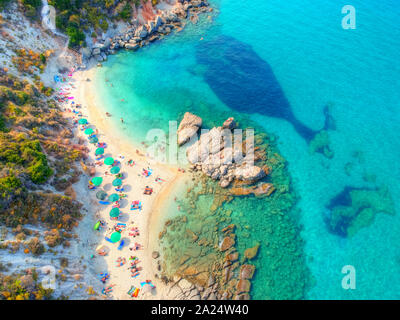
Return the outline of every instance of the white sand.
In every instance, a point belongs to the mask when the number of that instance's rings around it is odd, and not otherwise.
[[[115,285],[109,297],[115,299],[133,299],[127,293],[131,286],[140,287],[140,282],[150,279],[157,288],[151,293],[139,294],[138,299],[170,299],[175,297],[169,294],[169,287],[165,285],[159,280],[154,278],[156,265],[151,256],[152,252],[157,246],[156,238],[159,230],[164,199],[170,196],[170,192],[174,183],[182,183],[181,179],[188,176],[179,172],[176,167],[156,163],[137,153],[131,144],[116,137],[108,129],[107,116],[100,113],[96,107],[95,91],[91,81],[86,81],[87,78],[92,79],[95,71],[95,66],[86,71],[79,71],[74,74],[73,81],[75,88],[71,92],[71,96],[75,96],[75,102],[82,105],[82,113],[93,127],[99,130],[99,142],[106,142],[105,157],[112,156],[116,159],[121,154],[125,157],[121,167],[121,172],[128,177],[123,180],[123,184],[127,198],[121,202],[121,215],[118,222],[127,223],[127,229],[121,234],[126,243],[121,251],[117,250],[118,244],[112,244],[104,239],[104,234],[110,234],[108,229],[112,228],[117,221],[110,219],[109,212],[113,206],[109,205],[101,205],[95,197],[97,190],[92,191],[82,186],[76,190],[79,200],[84,202],[85,207],[89,209],[89,214],[96,216],[94,221],[100,219],[107,222],[107,226],[101,231],[102,235],[99,239],[98,245],[105,244],[110,250],[109,254],[105,257],[96,256],[92,261],[95,273],[107,272],[111,275],[105,286]],[[104,179],[101,187],[109,194],[116,192],[111,184],[114,177],[104,173],[110,168],[104,164],[96,167],[96,176],[102,176]],[[139,277],[131,278],[131,272],[128,268],[130,265],[129,256],[137,256],[141,262],[137,265],[142,268]],[[142,211],[130,211],[130,205],[133,200],[141,200],[143,207]],[[130,227],[139,227],[140,235],[134,238],[128,236]],[[86,163],[93,163],[95,145],[87,144],[90,150],[90,157]],[[142,174],[142,168],[152,167],[153,171],[152,175],[146,178]],[[151,196],[142,194],[146,185],[152,187],[154,191]],[[133,251],[128,250],[137,242],[143,246],[143,250]],[[118,257],[126,258],[126,264],[118,268],[116,261]],[[127,164],[128,159],[132,159],[137,163],[132,168]],[[93,233],[93,238],[100,232],[94,231],[92,226],[87,232]],[[155,182],[156,177],[162,178],[166,182],[159,183]],[[78,135],[87,139],[81,130],[77,130]],[[66,111],[66,116],[71,117],[72,113]]]

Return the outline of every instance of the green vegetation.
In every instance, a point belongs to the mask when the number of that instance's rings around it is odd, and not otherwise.
[[[79,172],[74,163],[82,156],[82,151],[71,148],[63,138],[71,136],[71,132],[66,129],[66,120],[62,117],[53,100],[46,98],[52,93],[52,89],[46,88],[37,78],[34,85],[25,80],[22,81],[0,69],[0,207],[0,224],[14,228],[21,225],[41,223],[54,230],[45,235],[49,245],[67,244],[70,237],[69,233],[77,223],[81,216],[80,212],[81,204],[66,196],[40,191],[41,185],[51,182],[58,191],[64,191],[78,180]],[[40,242],[32,240],[25,249],[34,254],[39,254],[44,250]],[[26,237],[23,233],[18,232],[17,236],[22,240]],[[11,250],[18,250],[19,246],[17,241]]]
[[[69,46],[72,48],[77,48],[85,45],[85,32],[93,36],[107,30],[109,26],[109,22],[121,20],[127,21],[131,19],[133,6],[140,6],[141,0],[130,0],[118,2],[111,0],[94,0],[90,1],[86,0],[77,1],[67,0],[49,0],[49,4],[55,7],[57,12],[56,21],[56,27],[67,34],[70,38]],[[156,0],[152,0],[153,4],[158,2]]]
[[[5,6],[9,1],[10,0],[0,0],[0,9],[4,8]]]
[[[36,18],[38,15],[38,10],[40,9],[41,5],[41,1],[39,0],[22,0],[20,1],[24,9],[24,12],[27,17],[32,18]]]
[[[38,275],[35,270],[31,270],[26,275],[21,274],[5,275],[0,273],[0,300],[46,300],[51,298],[53,290],[51,289],[44,289],[41,284],[38,280]]]

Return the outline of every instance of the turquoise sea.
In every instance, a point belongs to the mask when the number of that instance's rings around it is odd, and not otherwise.
[[[144,140],[148,130],[154,128],[168,129],[168,121],[180,119],[185,111],[192,111],[204,119],[206,126],[218,125],[233,112],[250,118],[278,138],[278,148],[287,161],[294,188],[299,197],[297,206],[300,210],[298,225],[303,240],[306,263],[314,280],[306,291],[306,299],[400,299],[400,164],[400,3],[396,0],[353,0],[350,4],[356,8],[357,25],[355,30],[343,30],[341,23],[343,2],[335,0],[303,1],[254,0],[250,2],[234,0],[213,0],[212,5],[215,9],[210,18],[205,13],[197,25],[189,23],[183,31],[135,52],[122,52],[110,57],[97,74],[95,82],[104,110],[113,114],[112,120],[123,135],[139,143]],[[350,237],[328,228],[329,203],[346,188],[373,188],[387,186],[394,203],[394,215],[377,212],[371,222]],[[311,153],[304,133],[284,119],[270,116],[265,110],[265,103],[280,107],[291,108],[294,116],[309,129],[318,130],[324,126],[324,106],[329,105],[335,127],[328,130],[333,158],[329,159],[320,153]],[[260,202],[244,199],[228,204],[254,228],[246,245],[263,238],[262,228],[263,220]],[[252,288],[252,298],[265,299],[266,274],[263,270],[263,261],[267,252],[262,247],[256,263],[257,271]],[[344,290],[341,284],[343,276],[341,270],[344,265],[353,265],[356,271],[356,290]],[[261,91],[263,84],[281,89],[283,96],[267,95]],[[119,123],[119,117],[124,117],[125,125]],[[259,72],[269,67],[270,73]]]

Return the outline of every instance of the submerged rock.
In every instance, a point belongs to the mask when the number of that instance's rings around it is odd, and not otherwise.
[[[233,238],[229,237],[225,237],[221,243],[220,246],[220,251],[225,251],[232,247],[235,243],[235,240]]]
[[[244,181],[249,181],[249,182],[258,180],[262,178],[266,175],[264,171],[262,168],[255,166],[248,165],[244,165],[235,169],[234,174],[236,179]]]
[[[240,279],[236,287],[237,293],[246,293],[250,291],[251,284],[249,280],[244,279]]]
[[[244,253],[244,255],[247,259],[251,260],[252,259],[257,255],[260,244],[259,243],[254,246],[254,247],[246,249]]]
[[[245,264],[241,266],[240,271],[240,279],[252,279],[253,276],[255,271],[255,266],[253,265]]]

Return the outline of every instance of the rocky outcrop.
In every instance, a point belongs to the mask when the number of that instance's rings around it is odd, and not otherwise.
[[[202,125],[202,119],[199,117],[189,112],[186,112],[178,128],[177,135],[178,141],[178,145],[180,146],[184,144],[190,140],[190,138],[194,136]]]
[[[251,136],[246,138],[244,143],[234,141],[232,132],[237,126],[234,118],[230,117],[225,121],[221,127],[214,127],[207,132],[202,132],[198,140],[188,147],[186,151],[187,159],[192,165],[193,170],[201,171],[214,180],[219,180],[221,187],[225,188],[229,186],[233,180],[243,181],[247,183],[253,183],[263,178],[267,175],[268,170],[254,165],[254,142]],[[190,127],[186,131],[184,125],[188,120],[181,122],[178,131],[178,141],[179,145],[186,143],[198,130],[197,126]],[[265,185],[259,189],[252,191],[255,193],[264,194],[269,192]]]

